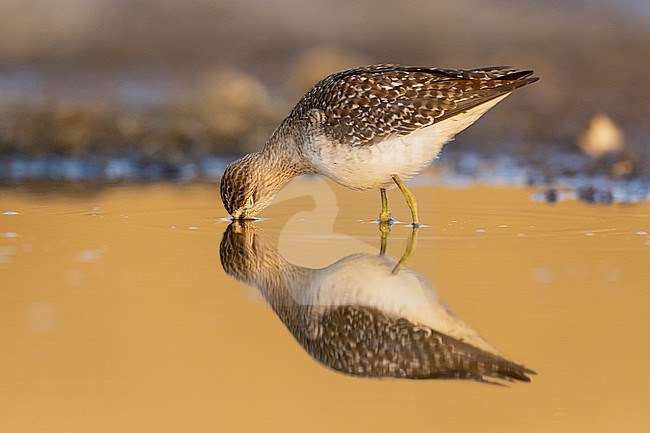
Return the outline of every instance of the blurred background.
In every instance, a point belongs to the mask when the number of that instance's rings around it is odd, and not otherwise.
[[[218,179],[227,161],[259,147],[305,91],[330,72],[364,64],[386,63],[463,68],[497,65],[533,69],[542,80],[510,97],[444,149],[441,164],[463,172],[478,169],[466,160],[503,161],[526,169],[528,183],[551,182],[559,177],[587,175],[629,180],[650,178],[650,4],[647,0],[453,1],[393,1],[239,0],[24,0],[0,3],[0,183],[12,184],[44,179],[88,181]]]

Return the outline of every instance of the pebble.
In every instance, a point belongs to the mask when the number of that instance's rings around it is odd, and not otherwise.
[[[100,251],[96,250],[84,250],[80,252],[79,252],[76,258],[80,261],[88,263],[96,261],[100,259],[102,255]]]

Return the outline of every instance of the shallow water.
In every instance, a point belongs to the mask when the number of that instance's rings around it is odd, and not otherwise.
[[[342,265],[360,256],[393,264],[405,253],[412,231],[402,223],[395,224],[387,240],[387,255],[379,257],[380,231],[371,220],[378,215],[379,194],[349,192],[316,177],[291,182],[252,229],[244,230],[244,246],[255,237],[254,260],[220,246],[228,224],[214,185],[115,187],[94,192],[59,189],[38,192],[17,188],[0,190],[0,377],[0,432],[149,431],[153,432],[206,431],[423,431],[576,432],[647,431],[650,376],[644,371],[648,350],[650,299],[650,203],[591,205],[570,200],[552,204],[534,200],[537,190],[520,188],[414,186],[425,227],[418,231],[415,252],[397,271],[397,278],[412,276],[506,358],[536,371],[530,383],[514,382],[501,387],[469,380],[420,380],[360,378],[336,370],[293,335],[297,329],[280,321],[287,301],[323,307],[341,301],[334,296],[314,302],[297,302],[303,285],[320,290],[324,278],[338,283]],[[372,289],[386,279],[353,263],[343,271],[379,300],[386,294]],[[409,213],[397,191],[388,192],[394,217],[407,220]],[[264,287],[279,286],[293,288],[288,298],[270,297],[273,308],[263,299]],[[302,276],[298,284],[286,284],[286,268]],[[224,270],[261,287],[261,291],[229,276]]]

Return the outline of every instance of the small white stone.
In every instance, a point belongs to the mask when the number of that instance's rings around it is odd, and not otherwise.
[[[3,215],[11,216],[18,215],[21,213],[14,211],[9,210],[11,211],[7,211],[3,212]]]
[[[18,234],[14,232],[1,232],[0,235],[6,238],[17,238],[18,236]]]
[[[12,246],[0,246],[0,256],[5,256],[16,255],[18,251],[16,247]]]
[[[645,235],[649,234],[645,231],[641,230],[639,231],[638,231],[634,234],[639,235]]]
[[[188,226],[188,230],[198,230],[198,227],[194,226],[190,226],[189,228]]]
[[[50,331],[56,327],[58,322],[58,315],[52,303],[44,301],[38,301],[31,304],[27,309],[25,313],[25,319],[31,330],[42,332]]]
[[[78,253],[77,260],[88,263],[96,261],[100,259],[102,254],[101,253],[101,252],[97,250],[93,250],[89,249],[90,250],[84,250]]]
[[[554,274],[552,270],[547,268],[535,268],[532,275],[533,281],[539,284],[549,284],[553,282],[555,278]]]
[[[478,233],[484,233],[487,231],[484,229],[476,229],[475,231]]]

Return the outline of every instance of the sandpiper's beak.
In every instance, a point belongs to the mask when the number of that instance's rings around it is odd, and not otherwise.
[[[231,213],[232,220],[240,220],[245,219],[245,213],[246,215],[245,209],[239,208],[241,209],[237,209],[232,212]]]
[[[244,221],[248,221],[255,220],[254,216],[252,215],[247,214],[246,210],[240,210],[236,211],[231,214],[233,222],[234,221],[240,221],[240,222]]]

